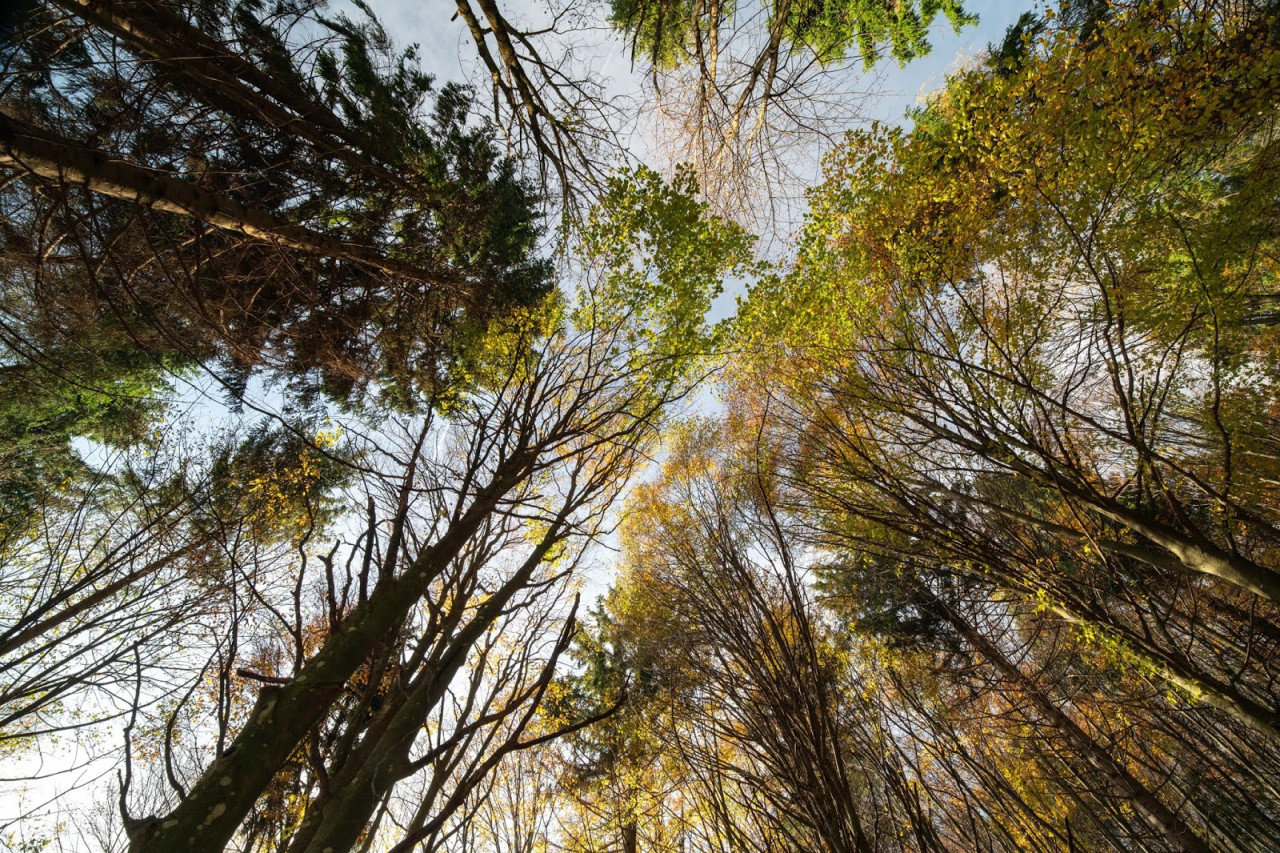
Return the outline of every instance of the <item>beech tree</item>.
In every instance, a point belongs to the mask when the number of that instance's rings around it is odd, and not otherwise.
[[[302,850],[351,847],[374,835],[388,806],[403,850],[437,835],[504,755],[556,734],[524,737],[572,631],[573,615],[563,613],[564,589],[581,550],[606,525],[608,508],[645,452],[668,406],[688,392],[709,339],[698,323],[724,274],[745,262],[749,245],[732,227],[705,219],[706,211],[650,172],[616,180],[579,257],[590,262],[588,282],[572,309],[554,301],[495,338],[469,367],[475,390],[439,417],[411,427],[401,453],[391,456],[385,510],[371,509],[365,536],[352,542],[346,575],[338,571],[341,547],[323,558],[323,621],[318,634],[303,597],[306,572],[297,571],[292,606],[279,606],[293,649],[289,669],[256,674],[263,685],[252,707],[240,713],[188,782],[179,782],[165,814],[128,820],[132,850],[161,849],[173,843],[222,850],[284,771],[294,776],[293,791],[309,798],[301,817],[284,822],[289,846]],[[412,815],[398,814],[392,788],[417,779],[425,791]],[[703,264],[673,266],[654,247],[671,248],[679,258],[717,246]],[[557,621],[561,632],[540,657],[535,640]],[[647,287],[651,299],[630,305]]]

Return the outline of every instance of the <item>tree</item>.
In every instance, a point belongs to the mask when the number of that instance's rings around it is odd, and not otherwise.
[[[886,53],[901,64],[928,52],[927,29],[940,13],[957,29],[976,20],[957,2],[810,2],[798,0],[739,5],[727,2],[669,2],[665,0],[617,0],[610,5],[610,19],[650,78],[659,134],[671,150],[664,152],[672,162],[691,162],[713,191],[717,213],[739,217],[760,229],[781,218],[783,200],[793,191],[804,145],[832,143],[857,120],[862,93],[848,72],[851,65],[869,69]]]
[[[483,78],[490,91],[490,115],[513,155],[536,162],[542,189],[547,196],[558,196],[567,219],[574,219],[586,212],[605,185],[610,168],[628,160],[623,131],[627,112],[616,105],[588,67],[574,56],[573,34],[577,29],[590,30],[595,24],[585,6],[572,0],[549,8],[549,25],[537,28],[521,23],[494,0],[456,0],[456,15],[465,23],[476,50]]]
[[[548,291],[548,264],[532,255],[538,235],[533,193],[495,148],[490,131],[467,126],[470,96],[456,85],[434,90],[410,52],[397,55],[375,19],[323,18],[308,4],[289,4],[268,14],[248,5],[219,4],[191,20],[163,3],[66,4],[88,24],[43,10],[15,46],[4,95],[3,158],[12,174],[26,176],[7,185],[7,207],[24,227],[7,233],[12,258],[24,258],[24,274],[89,290],[107,313],[164,300],[164,310],[130,311],[130,318],[153,326],[134,338],[165,347],[153,355],[198,363],[228,362],[232,390],[261,368],[356,402],[376,378],[382,396],[402,407],[447,387],[456,356],[502,311],[535,303]],[[308,28],[319,28],[322,41],[312,46],[298,40]],[[52,54],[67,66],[58,76],[45,72]]]
[[[145,669],[157,669],[204,619],[217,619],[231,578],[243,565],[282,545],[289,548],[324,527],[330,515],[329,495],[342,485],[347,469],[292,433],[262,429],[244,438],[225,438],[209,460],[196,451],[178,428],[164,441],[158,434],[149,453],[119,451],[91,476],[70,476],[46,489],[21,525],[15,525],[0,542],[6,578],[0,602],[6,618],[0,636],[0,739],[12,748],[37,745],[42,735],[126,715],[119,702]],[[99,705],[114,711],[81,711]]]
[[[679,844],[687,829],[684,813],[677,811],[671,796],[684,787],[683,781],[669,773],[673,765],[664,736],[664,720],[669,717],[674,693],[642,656],[644,651],[615,617],[619,591],[616,587],[595,609],[577,637],[572,653],[578,670],[564,677],[556,715],[571,718],[608,712],[607,717],[556,744],[557,766],[556,832],[547,834],[548,841],[566,850],[588,852],[602,848],[631,853],[643,848],[663,848]]]
[[[185,12],[168,3],[65,3],[72,17],[42,6],[21,22],[7,48],[0,106],[4,217],[0,333],[3,458],[0,513],[12,619],[6,619],[5,735],[19,736],[46,708],[84,694],[94,684],[123,684],[154,659],[160,640],[186,631],[206,590],[187,583],[193,561],[210,560],[205,577],[244,570],[238,551],[294,536],[298,514],[278,512],[291,500],[313,513],[310,494],[283,494],[299,483],[286,460],[306,460],[334,484],[333,457],[297,424],[296,410],[325,405],[316,398],[410,410],[436,405],[460,388],[462,355],[505,312],[537,303],[549,291],[549,263],[533,254],[539,234],[533,192],[497,151],[487,130],[468,126],[469,96],[456,86],[435,90],[410,53],[397,53],[375,19],[323,18],[314,5],[213,4]],[[292,400],[278,416],[294,436],[263,433],[235,451],[212,438],[214,459],[185,458],[174,472],[153,467],[132,486],[113,466],[151,444],[177,387],[202,371],[241,402],[250,377],[266,375]],[[133,616],[139,631],[102,640]],[[209,595],[210,615],[223,615],[225,600]]]
[[[1106,667],[1053,653],[1048,683],[1098,685],[1070,699],[1101,732],[1112,717],[1151,719],[1160,737],[1138,742],[1088,735],[1115,750],[1105,759],[1044,704],[1036,706],[1069,745],[1070,762],[1047,740],[1031,753],[1036,762],[1079,767],[1082,760],[1133,803],[1169,784],[1195,806],[1194,820],[1169,810],[1181,800],[1159,797],[1146,813],[1174,847],[1266,837],[1268,818],[1258,815],[1224,828],[1219,795],[1182,778],[1179,758],[1214,750],[1209,763],[1252,785],[1250,762],[1266,763],[1274,742],[1276,701],[1248,649],[1274,631],[1277,575],[1268,460],[1273,367],[1270,321],[1258,311],[1274,291],[1271,144],[1276,50],[1268,15],[1261,7],[1113,4],[1105,21],[1085,15],[1018,38],[1019,51],[954,77],[909,132],[877,131],[853,137],[830,161],[795,268],[756,287],[738,323],[741,343],[758,348],[742,361],[734,391],[764,427],[790,487],[787,504],[810,521],[805,540],[835,555],[831,580],[873,615],[879,606],[907,621],[921,644],[955,635],[1016,684],[1006,648],[982,645],[969,615],[957,622],[931,602],[949,582],[993,596],[990,638],[1016,632],[1072,648],[1078,643]],[[999,798],[1018,833],[1042,834],[1025,803],[1036,801],[997,766],[945,757],[955,780],[976,772],[992,781],[972,799]],[[1117,812],[1114,825],[1093,824],[1117,848],[1136,830]],[[895,577],[919,578],[914,593],[870,593]],[[1201,742],[1208,718],[1231,731],[1230,744]],[[927,745],[929,762],[965,746]],[[1176,104],[1146,100],[1152,91],[1179,92]]]
[[[952,96],[963,105],[987,97],[1025,102],[1025,132],[1010,145],[975,149],[984,168],[959,173],[984,185],[961,194],[952,182],[949,157],[966,157],[964,143],[950,139],[940,156],[930,142],[971,120],[928,119],[910,146],[893,135],[871,146],[851,172],[835,171],[815,222],[808,262],[797,277],[793,330],[812,320],[821,342],[870,352],[874,360],[866,370],[832,375],[833,392],[877,399],[884,429],[898,429],[901,448],[932,476],[947,470],[954,499],[968,501],[969,482],[1000,473],[1052,491],[1097,526],[1117,525],[1133,542],[1091,531],[1076,531],[1107,552],[1216,578],[1276,602],[1280,590],[1267,556],[1273,522],[1253,508],[1263,483],[1240,472],[1234,454],[1264,428],[1229,401],[1263,392],[1247,375],[1268,365],[1251,325],[1239,322],[1269,280],[1258,265],[1237,266],[1222,245],[1213,256],[1196,245],[1242,218],[1240,193],[1219,208],[1226,222],[1208,219],[1192,232],[1173,168],[1185,159],[1198,171],[1222,155],[1223,136],[1247,140],[1237,151],[1249,181],[1265,181],[1269,162],[1250,137],[1254,112],[1239,113],[1226,91],[1253,91],[1242,79],[1202,87],[1187,110],[1202,117],[1154,115],[1142,130],[1153,142],[1097,174],[1101,153],[1090,145],[1050,176],[1015,164],[1040,162],[1029,149],[1015,159],[1012,147],[1048,145],[1036,132],[1058,139],[1057,110],[1091,95],[1122,109],[1133,73],[1169,75],[1170,84],[1182,79],[1181,51],[1167,64],[1129,64],[1135,42],[1151,43],[1166,25],[1205,44],[1187,63],[1220,61],[1237,73],[1265,75],[1274,52],[1260,23],[1205,21],[1182,30],[1182,19],[1139,7],[1087,53],[1066,39],[1037,66],[1012,79],[989,71],[956,82]],[[842,316],[828,307],[850,275],[866,283],[864,292]],[[1189,273],[1198,277],[1197,295],[1154,303],[1155,293]],[[881,329],[869,328],[859,319],[886,308],[892,319]],[[1255,230],[1259,242],[1244,244],[1245,255],[1264,251],[1266,233]],[[779,316],[762,290],[759,319]],[[1059,534],[1065,527],[1023,514],[1023,519]],[[1257,63],[1236,61],[1245,45],[1257,47]],[[907,225],[888,232],[887,218],[904,214]],[[1066,79],[1071,85],[1047,91],[1046,79]],[[850,241],[843,228],[856,227],[866,242]],[[983,140],[1003,132],[998,126],[983,126]],[[1244,545],[1239,525],[1247,525],[1254,544]],[[1146,273],[1152,267],[1168,272],[1166,280]],[[886,176],[883,161],[902,158]],[[1119,146],[1129,138],[1118,134],[1106,140]],[[1241,125],[1218,132],[1235,115]],[[1188,270],[1184,249],[1198,259]]]
[[[779,508],[767,458],[753,457],[750,437],[716,425],[694,422],[675,432],[661,479],[637,489],[630,511],[626,569],[616,596],[616,619],[661,688],[677,694],[670,733],[694,789],[714,816],[710,849],[725,843],[735,848],[851,851],[881,849],[941,849],[931,825],[908,794],[904,778],[878,755],[883,746],[874,713],[850,692],[841,672],[846,663],[838,640],[827,634],[797,565],[787,519]]]
[[[521,739],[572,631],[573,617],[554,610],[583,547],[603,529],[610,505],[647,449],[666,409],[696,382],[710,332],[697,326],[726,271],[742,268],[750,246],[727,225],[703,224],[707,211],[643,174],[619,178],[595,222],[634,222],[632,229],[590,236],[581,254],[591,275],[572,310],[554,301],[510,327],[468,365],[475,389],[440,418],[415,426],[391,472],[390,531],[375,537],[376,522],[348,560],[362,572],[327,582],[328,626],[308,645],[305,618],[291,619],[294,650],[289,676],[269,675],[254,704],[164,815],[129,821],[132,850],[163,849],[175,839],[199,849],[220,849],[232,838],[293,756],[314,738],[340,746],[300,777],[303,791],[315,790],[288,843],[297,850],[348,849],[376,831],[386,800],[395,785],[420,780],[427,788],[418,814],[398,817],[403,850],[437,834],[505,754],[532,744]],[[673,248],[687,262],[706,231],[723,233],[733,251],[676,267],[654,247]],[[644,283],[647,270],[652,292],[667,296],[652,306],[634,306],[619,282]],[[523,631],[546,637],[547,620],[560,621],[562,633],[541,661]],[[439,712],[438,744],[423,743],[424,726]],[[374,682],[385,685],[376,706],[368,696]],[[516,654],[493,661],[496,650],[514,647]],[[469,672],[470,692],[457,684]],[[614,253],[628,262],[619,270]]]

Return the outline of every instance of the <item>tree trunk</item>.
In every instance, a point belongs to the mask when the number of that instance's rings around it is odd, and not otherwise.
[[[1256,703],[1228,684],[1205,674],[1187,660],[1181,660],[1142,641],[1141,636],[1127,630],[1122,631],[1107,623],[1099,623],[1083,617],[1063,605],[1050,605],[1051,612],[1073,625],[1085,625],[1105,631],[1120,639],[1131,653],[1144,660],[1163,679],[1200,701],[1223,712],[1280,745],[1280,715]]]
[[[921,592],[964,639],[1022,692],[1053,727],[1059,731],[1085,759],[1127,797],[1133,806],[1153,828],[1160,832],[1170,844],[1187,853],[1210,853],[1210,848],[1204,840],[1060,708],[1015,664],[1006,657],[1002,651],[955,610],[922,587]]]
[[[472,620],[462,627],[437,660],[429,664],[429,677],[424,678],[397,709],[389,709],[389,722],[364,760],[340,781],[335,780],[334,796],[325,806],[312,828],[304,826],[301,830],[310,836],[290,848],[308,853],[353,849],[382,797],[405,775],[410,764],[410,751],[429,711],[443,696],[465,663],[472,648],[488,629],[514,595],[527,583],[548,552],[561,538],[560,526],[553,526],[517,571],[478,610]]]
[[[301,226],[279,221],[270,214],[200,188],[191,183],[123,160],[100,150],[89,148],[24,122],[0,110],[0,165],[18,168],[35,175],[138,204],[145,208],[192,217],[218,228],[244,235],[254,240],[311,255],[344,260],[400,278],[430,284],[458,287],[443,275],[390,259],[373,249],[347,242]]]
[[[206,102],[232,113],[248,114],[280,130],[307,139],[321,156],[333,156],[382,179],[401,184],[400,177],[361,153],[369,143],[325,107],[308,96],[257,68],[252,62],[228,50],[225,45],[188,23],[185,19],[159,4],[113,0],[55,0],[59,5],[113,35],[138,54],[162,61],[167,69],[195,84]]]
[[[1224,712],[1275,742],[1280,743],[1280,714],[1255,702],[1231,686],[1202,672],[1188,659],[1178,659],[1148,643],[1141,635],[1110,623],[1099,623],[1082,615],[1063,603],[1057,602],[1050,605],[1052,612],[1071,624],[1099,626],[1121,637],[1135,654],[1147,660],[1164,679],[1203,702]],[[1171,572],[1186,573],[1190,569],[1180,558],[1147,547],[1089,536],[1073,528],[1051,522],[960,492],[939,486],[938,490],[959,502],[988,511],[1073,542],[1096,545],[1101,550],[1128,557]],[[1001,587],[1017,594],[1034,596],[1036,590],[1027,583],[1028,575],[1009,568],[993,571]]]
[[[354,609],[290,683],[278,688],[263,688],[247,722],[226,751],[209,766],[179,805],[166,815],[141,822],[130,834],[131,853],[168,853],[177,849],[189,853],[221,853],[248,811],[295,748],[324,715],[342,687],[392,627],[400,622],[425,592],[434,577],[448,565],[487,518],[511,484],[518,482],[526,467],[513,461],[497,474],[487,489],[481,489],[474,502],[435,544],[425,550],[400,577],[376,587],[368,600]]]

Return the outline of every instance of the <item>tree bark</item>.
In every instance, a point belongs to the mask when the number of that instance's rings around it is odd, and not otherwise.
[[[310,141],[321,155],[337,157],[384,180],[401,183],[401,178],[362,153],[369,143],[317,101],[257,68],[252,62],[228,50],[225,45],[190,24],[179,15],[159,4],[116,0],[55,0],[59,5],[122,40],[133,52],[162,61],[167,69],[193,83],[209,103],[217,107],[254,116],[272,126]]]
[[[1061,605],[1055,604],[1050,606],[1049,610],[1070,624],[1099,628],[1120,638],[1133,654],[1145,660],[1160,677],[1200,701],[1223,712],[1280,745],[1280,715],[1258,704],[1225,683],[1206,674],[1167,653],[1139,642],[1140,638],[1127,631],[1121,632],[1111,625],[1090,620]]]
[[[479,607],[474,617],[460,629],[438,660],[431,665],[431,671],[398,709],[391,711],[389,724],[365,759],[336,788],[333,799],[325,805],[314,828],[304,827],[299,830],[311,834],[304,846],[296,844],[292,847],[308,853],[353,849],[381,799],[408,772],[410,751],[429,710],[441,699],[464,664],[471,649],[503,611],[508,602],[526,584],[552,547],[561,539],[561,522],[546,532],[538,545],[511,578]]]
[[[376,587],[367,601],[356,607],[288,685],[262,689],[248,720],[227,750],[208,767],[180,804],[168,814],[141,822],[130,834],[130,853],[168,853],[177,849],[190,853],[219,853],[226,847],[246,814],[297,745],[321,719],[346,682],[391,628],[400,622],[428,588],[433,578],[458,554],[506,492],[521,479],[526,467],[513,458],[436,543],[419,555],[401,576]]]
[[[1144,658],[1169,683],[1259,732],[1276,743],[1280,743],[1280,714],[1252,700],[1231,686],[1202,672],[1189,660],[1180,660],[1146,642],[1140,635],[1108,623],[1099,623],[1061,603],[1054,603],[1049,607],[1052,612],[1071,624],[1100,627],[1122,638],[1134,653]],[[1089,536],[1073,528],[1054,523],[953,490],[938,486],[939,491],[958,501],[1002,516],[1074,542],[1096,545],[1101,550],[1128,557],[1168,571],[1183,573],[1191,571],[1182,559],[1147,547]],[[1034,589],[1027,589],[1026,576],[1007,569],[995,573],[1002,587],[1019,594],[1034,594]]]
[[[955,610],[922,587],[922,593],[966,641],[1022,692],[1053,727],[1062,733],[1083,758],[1122,792],[1147,822],[1173,846],[1188,853],[1210,853],[1210,848],[1204,840],[1062,710],[1015,664],[1006,657],[1002,651]]]
[[[430,284],[457,287],[443,275],[385,257],[373,248],[350,243],[302,226],[283,222],[266,212],[200,188],[191,183],[124,160],[100,150],[82,146],[69,139],[32,126],[0,110],[0,165],[21,169],[36,176],[78,186],[100,194],[138,204],[145,208],[192,217],[215,227],[243,235],[257,241],[311,255],[344,260],[400,278]]]
[[[1172,555],[1186,570],[1220,579],[1237,586],[1280,606],[1280,573],[1224,550],[1202,535],[1174,529],[1092,490],[1077,480],[1069,480],[1051,471],[1021,459],[991,439],[972,439],[945,425],[927,420],[916,413],[911,419],[935,435],[1005,467],[1010,472],[1052,490],[1121,525]],[[1159,561],[1147,561],[1162,567],[1167,565],[1167,557],[1156,555]],[[946,413],[961,418],[949,408]],[[999,438],[1006,441],[1014,437],[1006,435]],[[974,433],[982,431],[975,426]]]

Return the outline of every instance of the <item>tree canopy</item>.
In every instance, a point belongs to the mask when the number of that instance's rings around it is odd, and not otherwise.
[[[1267,0],[1074,0],[1030,9],[896,125],[865,124],[837,134],[840,85],[884,59],[905,63],[927,54],[939,28],[975,22],[960,2],[632,2],[554,7],[545,28],[495,0],[458,0],[454,15],[480,79],[433,80],[418,49],[395,41],[371,5],[249,0],[42,0],[0,17],[0,757],[0,840],[14,850],[525,853],[1271,850],[1280,834],[1280,445],[1280,218],[1280,8]],[[641,163],[623,144],[626,104],[573,62],[574,39],[589,31],[632,54],[638,107],[685,122],[666,162]],[[790,141],[826,151],[800,232],[779,242],[780,177]]]

